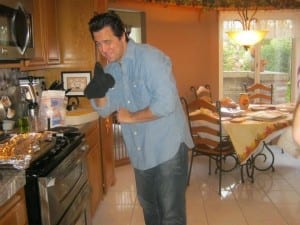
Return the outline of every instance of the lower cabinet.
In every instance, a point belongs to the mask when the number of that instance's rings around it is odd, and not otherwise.
[[[98,206],[103,197],[103,186],[102,163],[101,155],[100,138],[100,133],[99,124],[98,120],[95,121],[88,124],[87,125],[85,132],[87,142],[89,146],[89,150],[87,156],[88,166],[88,170],[89,182],[91,190],[91,199],[90,197],[91,213],[92,217],[93,217]]]
[[[116,181],[115,174],[115,168],[113,148],[112,122],[110,117],[106,118],[100,118],[87,124],[82,128],[89,146],[88,155],[87,153],[89,184],[90,184],[91,192],[90,205],[91,203],[91,213],[92,217],[93,217],[98,206],[103,198],[109,187],[113,186]]]
[[[0,208],[0,225],[28,225],[25,197],[24,190],[23,188],[15,194],[9,201],[2,206]]]

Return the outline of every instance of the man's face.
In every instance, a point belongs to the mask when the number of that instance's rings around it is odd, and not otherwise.
[[[115,36],[113,32],[109,26],[106,26],[108,27],[104,27],[102,30],[93,33],[94,40],[96,44],[96,46],[99,52],[107,59],[109,63],[112,62],[119,61],[122,57],[125,51],[126,45],[125,35],[122,36],[121,39]]]

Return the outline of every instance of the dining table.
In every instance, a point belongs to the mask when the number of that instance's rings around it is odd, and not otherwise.
[[[225,132],[230,138],[235,150],[241,166],[246,168],[247,175],[254,183],[254,171],[257,170],[263,171],[271,169],[274,171],[274,155],[271,148],[269,147],[269,143],[279,138],[282,133],[289,127],[291,126],[295,104],[291,103],[284,103],[286,104],[270,105],[263,104],[265,105],[250,104],[247,110],[233,109],[221,109],[222,115],[222,126]]]

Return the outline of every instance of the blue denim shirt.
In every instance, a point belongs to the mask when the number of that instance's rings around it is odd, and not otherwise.
[[[121,107],[133,112],[149,107],[153,113],[161,118],[146,122],[121,125],[127,151],[133,167],[141,170],[145,170],[156,166],[172,158],[179,149],[180,143],[184,142],[191,148],[193,144],[185,115],[181,105],[172,71],[172,65],[170,59],[159,50],[146,44],[138,44],[131,40],[129,40],[126,52],[121,61],[108,64],[105,69],[105,72],[112,74],[115,80],[115,86],[106,93],[107,103],[105,107],[97,107],[92,99],[91,102],[92,106],[102,117],[106,117]]]

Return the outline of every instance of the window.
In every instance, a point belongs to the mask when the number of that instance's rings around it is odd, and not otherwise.
[[[257,28],[269,30],[266,38],[261,42],[247,50],[233,42],[227,36],[226,31],[234,29],[240,29],[241,25],[237,20],[238,16],[237,12],[220,12],[220,37],[223,44],[220,48],[220,88],[220,96],[227,96],[237,101],[240,93],[244,91],[244,84],[250,85],[255,82],[259,82],[267,85],[273,83],[274,88],[273,95],[273,102],[276,104],[286,102],[295,101],[298,91],[297,82],[297,72],[299,65],[300,51],[299,53],[300,37],[298,33],[300,22],[300,11],[287,10],[275,11],[261,11],[257,12],[256,17],[258,19]]]

